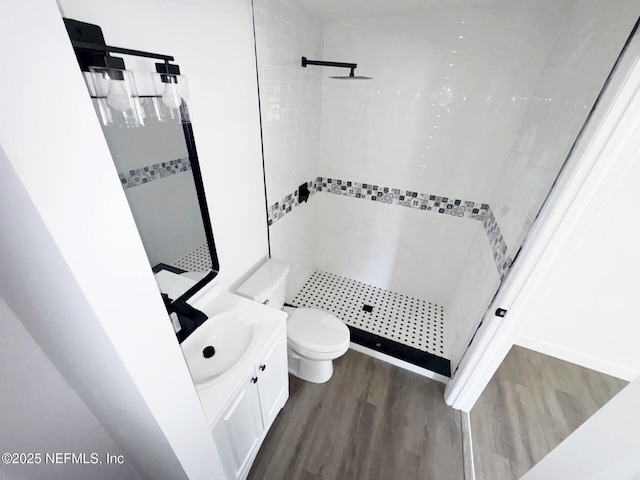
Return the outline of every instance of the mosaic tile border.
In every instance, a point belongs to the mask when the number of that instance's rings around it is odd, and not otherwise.
[[[389,204],[424,210],[436,213],[483,221],[489,209],[489,205],[480,202],[464,200],[451,197],[423,193],[369,184],[322,177],[317,177],[318,186],[316,191],[325,191],[332,194],[342,195]]]
[[[325,177],[319,177],[307,183],[311,196],[318,192],[322,192],[405,207],[482,222],[501,280],[505,278],[513,262],[513,258],[508,253],[508,248],[490,206],[485,203],[389,187]],[[268,208],[268,225],[270,226],[299,206],[297,190]]]
[[[489,210],[488,214],[484,220],[483,224],[487,237],[501,281],[504,281],[507,274],[510,269],[514,259],[508,254],[508,248],[503,236],[497,223],[497,221],[492,211]]]
[[[296,207],[300,205],[298,198],[298,188],[296,190],[279,201],[270,206],[267,211],[268,221],[268,225],[270,226],[282,218],[289,213]],[[314,180],[306,182],[309,192],[309,199],[317,192],[317,188],[319,177]]]
[[[167,162],[163,162],[143,167],[125,172],[118,172],[123,188],[131,188],[179,173],[187,171],[191,169],[191,164],[188,157],[183,157]]]

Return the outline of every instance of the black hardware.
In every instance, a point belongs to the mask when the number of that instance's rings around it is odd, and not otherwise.
[[[124,80],[124,74],[119,70],[125,70],[125,65],[123,59],[119,57],[103,56],[104,57],[97,58],[92,62],[92,66],[104,67],[110,70],[110,75],[113,79],[118,80]]]
[[[208,346],[204,348],[202,353],[205,358],[210,358],[215,354],[215,350],[213,346]]]
[[[351,342],[394,357],[417,366],[424,368],[448,377],[451,377],[451,364],[450,360],[436,355],[380,336],[348,325]]]
[[[102,31],[100,26],[79,21],[73,19],[63,18],[64,22],[79,63],[82,70],[87,72],[89,66],[105,66],[111,68],[118,68],[123,69],[124,66],[120,67],[110,67],[104,64],[103,57],[110,57],[109,53],[114,53],[158,59],[166,62],[175,60],[172,56],[130,49],[110,46],[106,45]]]
[[[254,384],[258,382],[258,377],[252,377],[251,379],[251,383],[255,383]]]
[[[373,309],[373,306],[365,304],[362,309],[364,311],[370,313],[372,313]]]
[[[168,55],[160,54],[132,49],[110,46],[103,44],[87,42],[79,40],[72,40],[72,44],[74,48],[98,51],[108,53],[115,53],[163,60],[168,61],[173,61],[175,57]]]
[[[505,317],[507,310],[500,308],[498,308],[495,313],[496,316],[501,317]]]
[[[168,313],[176,313],[181,327],[181,330],[176,334],[180,343],[185,339],[207,320],[208,316],[204,313],[188,304],[185,300],[180,300],[185,296],[184,294],[167,307]]]
[[[306,68],[308,64],[309,65],[330,66],[330,67],[347,68],[353,69],[357,68],[357,64],[353,63],[337,62],[327,61],[309,60],[303,56],[302,59],[302,67]]]
[[[168,312],[170,306],[173,301],[166,293],[161,293],[161,296],[166,307]]]
[[[177,83],[177,79],[176,77],[180,75],[180,69],[179,65],[171,64],[167,61],[164,63],[155,63],[156,72],[160,74],[161,81],[164,83]]]
[[[310,195],[310,192],[307,183],[301,184],[298,190],[298,203],[307,202],[308,199]]]
[[[260,365],[259,369],[260,371],[264,371],[266,369],[266,365],[262,364],[264,365]]]
[[[160,74],[171,75],[180,75],[180,69],[179,65],[174,64],[170,64],[167,62],[163,63],[155,63],[156,72]]]
[[[190,121],[183,121],[183,130],[186,142],[189,158],[191,162],[193,176],[202,219],[212,264],[212,271],[207,277],[213,273],[213,276],[207,280],[207,283],[218,274],[220,267],[214,240],[202,177],[192,125]],[[182,118],[190,118],[186,104],[184,101],[180,108]],[[194,286],[194,288],[204,281],[204,279]]]
[[[355,78],[354,70],[357,68],[357,64],[353,63],[339,62],[325,61],[313,60],[309,60],[305,57],[302,57],[302,67],[306,68],[308,64],[309,65],[327,66],[331,67],[346,68],[350,68],[350,73],[348,77]],[[331,77],[334,78],[339,78],[337,77]]]

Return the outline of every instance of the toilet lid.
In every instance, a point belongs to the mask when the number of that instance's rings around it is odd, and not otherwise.
[[[294,346],[311,351],[326,353],[341,350],[345,345],[349,343],[349,331],[346,325],[340,320],[333,315],[321,310],[305,308],[297,308],[290,316],[287,323],[287,336],[290,343]]]

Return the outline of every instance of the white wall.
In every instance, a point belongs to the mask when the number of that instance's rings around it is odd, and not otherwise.
[[[94,0],[60,0],[66,17],[101,25],[107,44],[173,55],[189,82],[193,127],[221,270],[219,278],[226,285],[237,284],[249,270],[267,256],[266,222],[259,127],[258,105],[251,8],[250,0],[214,2],[195,0],[159,4],[150,0],[117,0],[106,2]]]
[[[471,239],[467,258],[463,260],[464,266],[458,277],[453,291],[448,300],[447,318],[451,321],[445,322],[445,336],[446,346],[451,362],[451,370],[454,372],[475,333],[479,323],[491,302],[500,285],[500,279],[490,247],[486,240],[486,234],[480,222],[474,222],[475,226]]]
[[[270,227],[272,257],[285,260],[289,263],[291,269],[288,280],[286,300],[291,301],[318,266],[317,261],[318,227],[319,209],[322,203],[317,200],[320,196],[316,195],[306,204],[302,204]]]
[[[557,29],[570,1],[558,2],[493,2],[488,5],[438,8],[412,14],[377,16],[327,22],[325,29],[324,54],[327,60],[356,62],[356,74],[371,76],[373,81],[341,81],[327,78],[332,75],[349,73],[345,70],[323,68],[321,175],[326,176],[469,200],[487,202],[526,107],[525,102],[514,102],[512,98],[529,97],[553,41],[547,37]]]
[[[501,216],[511,237],[531,223],[531,209],[541,201],[554,177],[538,165],[525,172],[513,158],[528,160],[532,149],[555,150],[570,146],[586,114],[585,107],[594,98],[615,56],[615,48],[624,40],[632,1],[621,3],[615,11],[590,19],[600,8],[592,2],[565,2],[519,3],[500,2],[466,7],[431,8],[409,14],[369,16],[325,21],[323,42],[317,39],[318,19],[286,2],[256,2],[256,31],[260,69],[266,170],[269,205],[290,193],[307,176],[312,177],[317,160],[317,175],[487,203],[497,197]],[[273,256],[284,258],[294,265],[289,296],[296,292],[314,267],[444,305],[448,310],[450,347],[456,364],[500,282],[480,223],[322,194],[312,198],[313,208],[296,209],[270,227]],[[324,60],[358,62],[357,74],[371,76],[374,80],[345,82],[328,78],[348,71],[323,67],[308,67],[307,72],[319,72],[322,86],[321,105],[317,103],[318,73],[302,73],[298,57],[317,51]],[[578,48],[584,37],[612,26],[620,26],[618,34],[597,50],[598,75],[581,89],[575,89],[576,76],[589,77],[582,69],[565,73],[565,62],[581,62],[581,69],[592,67],[596,61],[582,62],[595,39]],[[531,130],[552,117],[556,121],[534,145]],[[319,153],[304,148],[316,145],[317,111],[321,112]],[[292,92],[313,92],[303,103],[292,102]],[[547,97],[560,98],[562,102],[551,103]],[[316,211],[317,223],[307,218]],[[571,99],[560,93],[572,91]]]
[[[498,3],[468,7],[432,8],[410,14],[363,17],[329,22],[325,25],[324,60],[357,62],[356,74],[371,76],[373,81],[339,81],[327,77],[348,72],[329,68],[323,68],[322,122],[320,175],[488,204],[521,120],[524,115],[554,38],[571,1],[535,3]],[[328,198],[319,194],[320,207],[318,263],[321,268],[382,287],[441,304],[447,309],[449,348],[455,352],[454,368],[498,285],[497,271],[481,222],[384,205],[365,205],[359,200]]]
[[[0,144],[7,154],[0,155],[1,204],[12,206],[1,210],[0,294],[49,358],[98,419],[144,478],[223,478],[222,469],[190,376],[160,297],[103,136],[100,129],[55,2],[40,0],[3,7],[0,21],[1,62],[23,68],[23,75],[6,77],[1,90]],[[145,15],[130,17],[131,7],[125,16],[139,22]],[[44,89],[42,72],[56,72],[48,76]],[[42,56],[42,46],[47,45],[47,54]]]
[[[471,7],[434,8],[427,13],[353,18],[325,23],[324,59],[359,63],[356,73],[372,76],[374,80],[346,82],[327,78],[339,71],[325,67],[323,82],[320,174],[324,176],[489,203],[509,246],[509,255],[515,255],[635,21],[640,3],[636,0],[617,3],[613,9],[599,2],[566,0],[562,2],[512,3],[499,2]],[[453,219],[430,215],[412,220],[410,229],[398,218],[391,218],[382,205],[348,207],[349,200],[323,200],[327,208],[320,208],[319,264],[328,270],[399,291],[411,289],[413,295],[443,303],[447,309],[449,343],[454,369],[500,283],[484,236],[473,234],[476,225],[469,223],[467,231],[455,233],[439,224]],[[402,262],[396,252],[409,252],[416,261]]]
[[[518,251],[569,152],[640,13],[640,1],[626,0],[608,4],[595,0],[581,0],[573,3],[565,16],[560,29],[549,37],[555,47],[549,51],[542,70],[536,79],[537,84],[531,98],[518,100],[526,105],[526,110],[506,157],[503,171],[494,177],[495,183],[494,193],[490,198],[490,203],[512,256]]]
[[[32,201],[33,196],[64,196],[52,188],[41,188],[30,197],[4,152],[0,149],[0,200],[14,207],[0,213],[0,272],[0,294],[19,318],[30,334],[124,452],[127,459],[143,477],[166,478],[186,478],[185,468],[196,475],[215,470],[215,465],[198,458],[190,441],[185,444],[181,433],[187,424],[201,443],[199,455],[216,455],[195,391],[162,303],[131,219],[122,198],[112,197],[111,211],[120,203],[123,225],[117,225],[117,217],[107,224],[119,235],[111,237],[76,225],[69,239],[64,239],[64,229],[52,237],[55,222],[50,211],[48,226]],[[97,207],[109,197],[103,189],[94,204],[87,193],[70,204],[63,202],[58,219],[86,217],[79,207],[91,208],[106,224],[109,217]],[[33,164],[44,157],[54,169],[56,158],[36,155]],[[118,264],[116,269],[101,268],[100,261]],[[182,419],[175,416],[175,409],[189,411]],[[19,152],[14,149],[16,164],[24,166]],[[25,174],[24,178],[33,182],[40,180],[39,176]],[[117,249],[128,247],[132,255],[128,257]],[[56,201],[49,197],[47,208]],[[99,169],[100,163],[93,162],[94,169]],[[142,277],[136,279],[136,266]],[[186,465],[182,468],[178,454]]]
[[[445,393],[446,402],[456,408],[469,412],[490,379],[531,319],[535,323],[555,312],[539,311],[540,301],[551,291],[559,287],[558,296],[571,290],[567,284],[555,286],[555,279],[560,276],[575,246],[579,244],[611,194],[640,156],[640,138],[637,134],[640,123],[640,37],[636,35],[631,41],[580,140],[568,168],[559,176],[557,188],[551,192],[551,201],[544,208],[531,233],[531,240],[525,244],[519,260],[496,297],[493,308],[500,307],[508,311],[506,318],[499,318],[489,311],[477,340],[463,360],[461,369],[447,386]],[[549,324],[552,340],[554,331],[562,331],[564,321],[573,326],[569,335],[575,337],[583,332],[582,317],[564,316]],[[637,320],[629,316],[627,325],[618,322],[617,338],[608,337],[608,341],[624,345],[629,336],[637,337]],[[621,273],[626,268],[618,264],[615,275],[610,276],[608,288],[614,289],[631,277]],[[593,292],[587,288],[584,296],[572,295],[571,304],[577,309],[582,309],[582,304],[592,305],[592,300],[586,296]],[[608,334],[606,316],[596,319],[587,312],[585,324],[597,321],[603,336]],[[580,284],[601,280],[593,278],[600,272],[585,269]],[[630,233],[611,236],[612,243],[607,253],[618,249],[617,241]],[[598,265],[599,261],[594,258],[584,259],[586,263]],[[631,227],[631,236],[635,238],[637,228]],[[633,276],[635,272],[633,260],[630,264]],[[621,248],[629,247],[621,240]],[[604,255],[601,250],[593,255]]]
[[[259,71],[266,186],[268,205],[272,206],[297,190],[301,184],[315,179],[318,175],[322,81],[321,70],[300,67],[302,55],[314,60],[322,57],[323,33],[322,24],[319,19],[287,1],[273,0],[255,0],[254,4],[258,67]],[[294,296],[315,268],[315,259],[317,244],[316,209],[313,198],[308,204],[296,208],[270,227],[271,256],[288,261],[291,267],[288,289],[288,297]]]
[[[318,203],[318,228],[322,236],[318,249],[317,266],[322,270],[413,297],[427,300],[446,306],[474,240],[475,226],[483,229],[479,222],[442,215],[426,213],[422,210],[391,205],[338,195],[319,193],[313,201]],[[425,235],[425,231],[432,233]]]
[[[76,464],[46,464],[45,453],[68,452],[85,453],[89,460],[92,453],[97,453],[100,461],[105,462],[106,454],[121,455],[126,454],[114,441],[40,348],[5,302],[0,297],[0,387],[2,391],[0,398],[0,451],[5,452],[21,452],[40,453],[40,464],[0,464],[0,476],[6,480],[45,478],[51,480],[77,478],[81,477],[99,480],[137,480],[141,478],[131,462],[101,466]]]
[[[640,219],[627,209],[635,203],[640,179],[640,161],[636,153],[634,162],[609,198],[604,199],[598,193],[586,209],[595,213],[584,221],[591,224],[581,237],[567,243],[560,256],[566,263],[560,273],[550,281],[544,294],[537,303],[517,344],[630,381],[640,375],[640,351],[637,340],[640,336],[640,298],[637,291],[640,266],[640,254],[637,247],[640,241]]]
[[[321,93],[322,77],[319,70],[301,68],[301,57],[306,56],[311,59],[322,57],[323,44],[322,24],[318,19],[287,1],[275,0],[256,0],[254,4],[255,14],[258,69],[260,77],[260,96],[261,102],[268,205],[272,205],[297,189],[300,184],[316,178],[318,174]]]

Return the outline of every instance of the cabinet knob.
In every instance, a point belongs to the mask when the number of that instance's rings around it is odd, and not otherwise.
[[[263,364],[259,366],[259,370],[262,371],[264,371],[266,369],[266,365]]]
[[[254,384],[258,382],[258,377],[252,377],[251,379],[251,383],[255,383]]]

